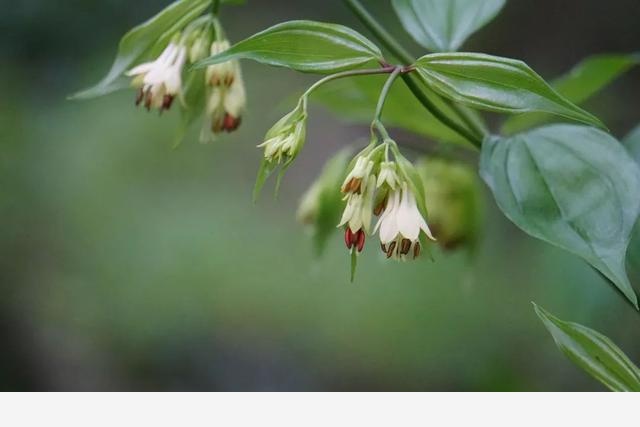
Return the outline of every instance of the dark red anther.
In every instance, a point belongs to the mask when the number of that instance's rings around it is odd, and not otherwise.
[[[175,97],[171,95],[164,95],[163,99],[163,103],[161,109],[162,110],[169,110],[171,107],[174,101]]]
[[[374,212],[375,216],[379,216],[382,214],[386,207],[388,202],[388,197],[386,197],[375,207]]]
[[[381,243],[381,248],[382,252],[386,254],[387,252],[387,248],[385,244]]]
[[[356,234],[356,240],[355,245],[358,251],[358,252],[362,252],[364,248],[366,237],[365,233],[361,228]]]
[[[391,243],[386,253],[388,259],[392,257],[397,245],[395,241]]]
[[[240,118],[236,118],[230,114],[226,113],[224,118],[223,120],[223,124],[222,128],[227,132],[232,132],[236,130],[240,126],[241,120]]]
[[[353,177],[355,178],[350,179],[342,189],[343,194],[344,193],[351,193],[360,194],[361,192],[362,183],[362,179]]]
[[[145,95],[144,105],[148,112],[149,110],[150,112],[152,101],[152,97],[150,91],[147,91]]]
[[[413,254],[414,259],[418,258],[420,255],[421,250],[421,246],[419,242],[416,242],[414,249],[414,253]]]
[[[402,255],[406,255],[410,252],[412,243],[409,239],[403,239],[401,243],[400,252]]]
[[[351,231],[349,227],[348,226],[345,230],[345,233],[344,237],[346,246],[348,249],[352,249],[353,245],[352,239],[352,235]]]
[[[138,106],[141,104],[144,98],[144,90],[141,88],[137,91],[135,105]]]

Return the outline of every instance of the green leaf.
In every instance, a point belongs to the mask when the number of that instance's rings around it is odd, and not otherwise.
[[[434,90],[445,97],[471,107],[504,113],[519,113],[535,111],[545,112],[599,127],[605,127],[597,118],[576,106],[559,94],[522,61],[474,53],[451,53],[449,54],[433,54],[422,57],[417,63],[419,73]]]
[[[640,221],[638,221],[635,226],[627,255],[627,259],[626,261],[630,276],[634,284],[635,283],[640,283]],[[634,158],[637,163],[640,164],[640,124],[628,135],[627,135],[623,141],[626,147]]]
[[[580,105],[605,88],[614,80],[631,69],[640,62],[640,56],[636,54],[604,54],[590,57],[581,62],[568,73],[552,83],[557,92],[573,103]],[[550,121],[550,115],[542,113],[527,113],[510,118],[504,125],[502,131],[507,134],[513,134],[533,127],[542,123]]]
[[[422,46],[432,51],[439,52],[448,52],[458,50],[469,36],[492,20],[500,12],[507,0],[392,0],[393,6],[407,32]]]
[[[625,255],[633,227],[640,211],[640,170],[619,142],[608,134],[594,128],[571,125],[551,125],[509,138],[488,137],[482,147],[480,171],[483,178],[492,190],[498,204],[507,217],[528,234],[580,256],[613,282],[637,308],[637,298],[625,271]]]
[[[332,111],[341,119],[361,124],[370,124],[375,112],[375,108],[382,88],[388,76],[360,76],[347,79],[338,80],[322,87],[313,93],[312,99],[318,102]],[[448,142],[464,145],[468,145],[467,141],[429,114],[403,83],[397,82],[392,88],[385,103],[384,116],[384,122],[387,126],[401,128],[437,141]],[[450,117],[456,117],[447,104],[434,94],[429,98],[446,114]],[[429,94],[428,88],[424,87],[425,91]]]
[[[560,320],[542,308],[534,304],[536,313],[552,336],[557,346],[573,363],[597,380],[613,391],[624,392],[640,391],[640,369],[608,338],[600,333],[579,324]]]
[[[89,99],[105,95],[126,87],[121,78],[125,72],[137,63],[162,42],[166,45],[174,34],[179,31],[191,21],[203,13],[211,4],[211,0],[181,0],[173,3],[152,18],[129,31],[120,42],[118,52],[111,69],[103,80],[93,87],[72,95],[70,99],[80,100]]]
[[[174,144],[174,148],[180,145],[184,139],[188,130],[194,123],[198,119],[203,116],[206,104],[206,95],[205,74],[205,70],[195,70],[188,74],[184,84],[184,93],[181,105],[181,119],[176,136]]]
[[[636,162],[640,163],[640,124],[635,129],[631,131],[631,133],[624,138],[623,142],[632,155]]]
[[[199,62],[195,67],[202,67],[223,62],[237,58],[251,59],[269,65],[291,68],[298,71],[314,73],[330,73],[357,68],[363,64],[373,61],[382,61],[382,55],[378,47],[362,35],[345,26],[311,21],[289,21],[272,27],[238,43],[227,51]]]
[[[322,255],[330,236],[334,234],[336,230],[336,225],[340,222],[341,213],[344,207],[343,199],[343,195],[340,190],[347,171],[347,166],[350,161],[353,151],[350,147],[341,150],[331,159],[327,163],[318,179],[319,188],[317,212],[314,224],[313,239],[317,255]]]

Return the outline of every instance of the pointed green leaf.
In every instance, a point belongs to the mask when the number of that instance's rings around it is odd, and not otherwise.
[[[285,67],[304,72],[317,73],[332,73],[356,68],[369,62],[382,60],[382,55],[378,47],[359,33],[347,27],[341,25],[308,21],[289,21],[272,27],[238,43],[225,52],[199,62],[195,67],[202,67],[238,58],[251,59],[268,65]]]
[[[434,52],[448,52],[458,50],[469,36],[492,20],[500,12],[507,0],[391,0],[394,8],[407,32],[422,46]]]
[[[640,63],[640,54],[604,54],[590,57],[579,63],[568,73],[552,83],[557,92],[573,103],[580,105],[605,88],[613,81]],[[531,128],[542,123],[548,122],[551,118],[548,114],[540,113],[528,113],[512,117],[504,123],[502,131],[507,134],[511,134]]]
[[[504,113],[519,113],[536,111],[549,113],[594,126],[604,127],[600,120],[576,106],[556,92],[537,74],[522,61],[474,53],[452,53],[448,54],[433,54],[422,57],[417,63],[419,73],[432,88],[442,96],[471,107]]]
[[[574,364],[613,391],[620,391],[635,392],[640,391],[640,369],[608,338],[598,332],[576,323],[562,321],[534,303],[536,313],[552,336],[557,346]]]
[[[123,74],[134,65],[141,61],[152,50],[160,44],[168,44],[171,37],[204,12],[211,5],[211,0],[180,0],[173,3],[152,18],[129,31],[122,39],[119,46],[118,52],[110,71],[98,84],[91,88],[72,95],[70,99],[89,99],[105,95],[126,87],[122,80]]]
[[[594,128],[570,125],[551,125],[509,138],[490,137],[483,143],[480,169],[482,177],[492,190],[499,206],[508,218],[530,235],[562,248],[583,258],[613,282],[637,308],[637,298],[625,271],[625,255],[633,227],[640,211],[640,170],[618,141],[608,134]]]
[[[267,180],[275,170],[278,167],[275,165],[263,158],[258,172],[254,189],[253,194],[253,202],[256,203],[265,184]]]

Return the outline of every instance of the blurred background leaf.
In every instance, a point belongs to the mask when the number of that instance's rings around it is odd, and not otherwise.
[[[552,85],[557,92],[576,105],[582,104],[600,91],[604,89],[615,80],[640,62],[640,54],[604,54],[592,56],[582,61],[566,74],[554,81]],[[509,118],[503,126],[502,131],[508,134],[514,134],[552,120],[553,116],[543,113],[528,113]]]

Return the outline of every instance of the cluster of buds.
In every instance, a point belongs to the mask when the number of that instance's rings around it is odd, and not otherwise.
[[[167,46],[157,59],[137,66],[127,72],[128,76],[133,78],[132,85],[138,90],[136,98],[136,106],[144,105],[147,110],[155,108],[161,112],[170,109],[176,97],[180,96],[182,92],[182,74],[187,58],[187,46],[180,41],[181,37],[177,35]]]
[[[383,162],[381,149],[367,149],[356,158],[355,164],[347,176],[342,187],[346,206],[339,227],[345,227],[345,242],[348,249],[359,253],[363,251],[367,234],[371,234],[370,228],[373,215],[380,216],[373,232],[379,235],[382,250],[388,258],[405,259],[409,257],[416,258],[421,254],[420,236],[422,231],[430,240],[435,240],[418,206],[415,191],[415,185],[409,179],[403,168],[409,167],[396,161],[390,161],[387,157]]]
[[[306,99],[302,98],[295,109],[277,122],[266,134],[264,142],[257,147],[264,149],[264,157],[267,162],[272,165],[282,164],[287,165],[293,161],[304,145],[306,137],[306,122],[307,116]]]
[[[206,112],[210,129],[215,135],[224,132],[230,133],[237,130],[241,123],[243,113],[246,106],[246,93],[241,71],[238,61],[234,60],[209,66],[206,71],[206,82],[210,90]],[[230,45],[226,39],[213,41],[210,51],[211,55],[217,55],[229,49]]]
[[[477,242],[480,227],[483,217],[483,208],[481,188],[478,177],[474,170],[466,165],[442,159],[431,158],[419,160],[416,167],[425,185],[426,196],[429,201],[429,215],[431,227],[438,240],[439,245],[445,250],[455,250],[462,247],[466,247],[473,250]]]

